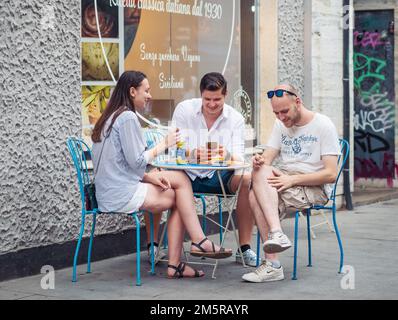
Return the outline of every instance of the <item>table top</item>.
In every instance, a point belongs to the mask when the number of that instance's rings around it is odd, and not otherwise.
[[[230,163],[227,164],[229,165],[217,165],[195,164],[190,164],[192,163],[184,164],[175,164],[177,163],[173,161],[171,162],[165,162],[155,161],[151,163],[152,166],[160,168],[178,170],[233,170],[249,168],[251,164],[247,163],[234,161]]]

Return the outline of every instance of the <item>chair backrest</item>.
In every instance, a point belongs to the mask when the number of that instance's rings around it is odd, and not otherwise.
[[[336,191],[339,179],[344,168],[349,155],[350,148],[349,144],[346,140],[342,139],[339,139],[341,153],[338,158],[338,174],[335,181],[330,199],[334,201],[336,196]]]
[[[84,186],[90,183],[89,166],[88,161],[92,159],[91,151],[88,145],[81,139],[73,137],[69,137],[67,140],[67,145],[75,167],[77,174],[79,188],[83,210],[85,210],[85,195]]]
[[[144,135],[147,145],[148,149],[150,149],[163,140],[166,135],[166,131],[164,130],[148,128],[144,128]],[[161,154],[155,159],[158,161],[163,161],[167,160],[167,156],[165,154]]]

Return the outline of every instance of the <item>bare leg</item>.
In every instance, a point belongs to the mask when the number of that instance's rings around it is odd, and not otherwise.
[[[148,185],[148,194],[141,209],[147,210],[153,212],[161,212],[171,207],[176,208],[187,231],[191,238],[192,242],[198,243],[205,238],[205,236],[202,229],[195,209],[195,205],[191,183],[185,173],[177,171],[166,171],[162,174],[170,181],[171,189],[162,192],[159,187],[149,184]],[[202,248],[207,251],[212,251],[212,245],[211,241],[206,241],[202,244]],[[219,251],[219,246],[215,245],[215,250]],[[231,252],[230,248],[225,251]]]
[[[169,180],[174,191],[175,191],[176,197],[175,207],[178,209],[179,214],[188,233],[193,243],[198,243],[205,238],[202,228],[197,215],[195,205],[191,183],[188,177],[185,173],[178,171],[169,171],[164,173]],[[205,251],[212,251],[212,244],[210,241],[206,241],[201,245]],[[215,250],[218,251],[220,247],[215,244]],[[193,247],[194,251],[198,251],[196,247]],[[231,251],[230,249],[226,249],[226,251]]]
[[[159,214],[154,214],[153,217],[154,228],[153,229],[154,233],[154,237],[153,238],[155,242],[157,242],[159,238],[159,229],[162,215],[161,213]],[[148,244],[150,241],[150,221],[149,214],[145,212],[144,217],[145,222],[147,237],[148,237],[147,240]],[[160,171],[159,169],[155,168],[156,169],[153,169],[149,172],[155,172]]]
[[[264,242],[268,239],[269,227],[266,221],[263,213],[259,205],[256,197],[254,192],[251,190],[249,194],[249,196],[250,206],[255,218],[256,224],[259,230],[262,241],[263,242]],[[278,255],[276,254],[269,254],[265,253],[265,258],[269,260],[278,260]]]
[[[169,264],[176,267],[179,265],[182,251],[185,231],[184,225],[179,212],[174,208],[169,218],[168,223],[168,232],[169,254]],[[192,268],[186,265],[184,272],[184,276],[194,276],[195,272]],[[173,276],[175,273],[175,269],[171,268],[168,268],[168,276]],[[200,270],[199,274],[204,276],[204,272]]]
[[[254,223],[253,214],[250,208],[249,201],[249,188],[251,179],[251,175],[244,175],[241,188],[238,196],[236,209],[237,215],[237,221],[239,232],[239,242],[241,246],[247,244],[251,243],[252,234]],[[235,193],[238,187],[241,177],[240,175],[234,175],[231,181],[231,191]]]
[[[178,267],[180,261],[183,239],[185,231],[184,225],[179,212],[174,208],[168,220],[168,242],[169,264]],[[150,211],[155,213],[157,212],[161,212],[173,206],[175,199],[175,193],[173,189],[162,191],[159,187],[149,184],[148,185],[148,193],[141,209]],[[193,269],[187,265],[185,266],[184,276],[193,276],[195,273]],[[168,268],[168,276],[173,276],[175,273],[175,269]],[[199,271],[200,275],[204,275],[203,271]]]
[[[253,170],[252,175],[253,184],[252,188],[262,212],[264,213],[265,219],[270,228],[271,232],[278,230],[282,230],[281,227],[278,210],[278,195],[277,190],[269,185],[267,181],[267,177],[272,176],[272,167],[264,165],[258,169]]]

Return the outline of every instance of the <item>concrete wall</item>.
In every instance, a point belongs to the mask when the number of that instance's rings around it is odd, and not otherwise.
[[[259,144],[265,144],[271,132],[275,117],[271,108],[270,101],[266,97],[266,92],[271,88],[273,88],[278,81],[278,49],[279,43],[278,28],[279,22],[278,11],[279,9],[277,0],[269,1],[259,0],[259,37],[258,41],[259,61],[258,60],[259,67],[259,83],[260,93],[258,129],[259,137]]]
[[[338,130],[339,135],[342,136],[343,132],[343,35],[343,31],[341,27],[342,0],[313,0],[312,15],[312,95],[313,109],[329,116],[335,124]]]
[[[1,30],[0,36],[1,100],[2,115],[0,121],[0,254],[24,249],[73,240],[77,237],[80,220],[80,202],[74,173],[65,142],[68,135],[80,135],[81,127],[80,98],[80,0],[39,2],[32,0],[7,0],[0,2]],[[98,222],[98,233],[112,232],[128,225],[127,219],[105,217]]]
[[[336,126],[339,136],[343,138],[343,127],[344,123],[343,110],[343,25],[342,21],[343,5],[341,0],[312,0],[312,47],[311,51],[312,67],[312,109],[329,116]],[[343,180],[341,177],[337,194],[343,195]],[[353,146],[353,128],[351,120],[350,139],[350,145]],[[351,119],[353,114],[353,97],[351,93],[350,100]],[[351,190],[353,190],[353,170],[350,170],[350,174]],[[351,152],[350,159],[351,169],[353,162],[353,152]],[[342,202],[342,197],[338,197],[338,207]],[[352,41],[350,41],[350,51],[352,54]],[[352,88],[353,76],[350,79]]]
[[[297,88],[302,97],[304,93],[304,10],[304,0],[283,0],[278,2],[278,11],[279,19],[278,32],[279,38],[278,69],[279,83],[289,83]]]
[[[267,91],[273,88],[279,83],[292,83],[299,91],[303,95],[305,90],[304,71],[304,0],[296,1],[292,0],[270,1],[266,1],[260,0],[259,39],[259,51],[260,59],[259,63],[260,75],[260,92],[262,99],[260,99],[259,126],[259,143],[265,144],[271,132],[275,118],[269,100],[265,99]]]

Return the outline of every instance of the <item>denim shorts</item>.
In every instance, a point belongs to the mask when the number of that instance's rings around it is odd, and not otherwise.
[[[210,178],[201,178],[197,177],[194,181],[191,181],[194,194],[195,193],[205,193],[218,194],[222,194],[222,189],[219,180],[217,172]],[[232,178],[234,174],[234,170],[225,170],[220,172],[224,187],[227,194],[235,194],[231,192],[230,185]]]

